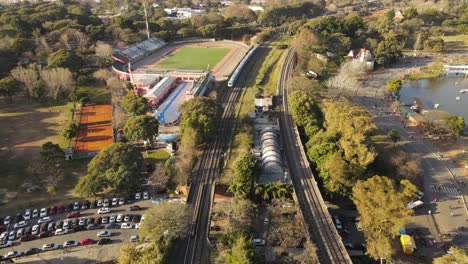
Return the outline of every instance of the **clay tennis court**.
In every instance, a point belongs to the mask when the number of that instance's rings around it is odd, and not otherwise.
[[[74,150],[76,153],[83,152],[93,152],[98,151],[113,143],[112,116],[112,105],[88,105],[90,106],[85,106],[81,109],[80,118],[80,124],[78,134],[75,143]]]

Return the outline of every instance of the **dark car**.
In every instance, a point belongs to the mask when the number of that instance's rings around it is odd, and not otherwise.
[[[77,225],[73,227],[73,231],[76,232],[84,231],[85,230],[85,226],[84,226]]]
[[[116,229],[120,228],[120,225],[118,225],[114,223],[111,223],[104,226],[105,229]]]
[[[65,212],[65,207],[64,206],[60,204],[60,205],[57,206],[57,214],[61,214],[61,213]]]
[[[42,223],[40,226],[40,232],[44,232],[47,231],[48,227],[48,224],[46,223]]]
[[[99,229],[102,227],[99,225],[94,224],[90,224],[85,228],[88,230],[94,230]]]
[[[23,217],[22,213],[17,213],[15,220],[15,224],[16,223],[23,221]]]
[[[113,241],[112,240],[108,238],[101,238],[97,243],[98,245],[102,245],[109,244]]]
[[[38,248],[31,248],[27,250],[24,253],[24,255],[31,255],[36,254],[41,252],[42,250]]]
[[[132,205],[134,206],[130,206],[129,209],[131,211],[136,211],[141,210],[141,207],[137,205]]]
[[[97,217],[94,222],[94,224],[97,224],[95,225],[100,224],[101,224],[102,220],[102,217]]]
[[[19,240],[20,242],[24,242],[33,240],[35,237],[36,236],[29,235],[26,235],[22,236]]]
[[[78,218],[75,218],[70,221],[70,225],[73,227],[78,226],[79,220]]]
[[[55,225],[56,229],[58,229],[63,227],[63,222],[64,221],[60,220],[56,222],[56,227]]]
[[[25,226],[24,233],[26,235],[30,235],[31,233],[31,231],[32,227],[28,226],[26,228]]]
[[[2,224],[1,226],[0,224],[0,232],[5,232],[6,230],[6,226]],[[2,223],[1,220],[0,223]]]
[[[72,208],[74,208],[73,203],[70,203],[67,207],[67,211],[70,212],[71,212],[75,209]]]
[[[49,209],[49,215],[51,215],[55,214],[57,209],[55,205],[52,205]]]
[[[90,208],[97,208],[98,206],[97,207],[98,202],[96,200],[90,203]]]
[[[53,234],[52,233],[48,231],[43,231],[45,232],[41,232],[38,236],[40,238],[44,238],[49,237]]]
[[[68,218],[73,218],[78,217],[80,216],[80,212],[76,211],[73,211],[69,213],[65,216]]]
[[[87,225],[92,224],[94,224],[95,219],[92,217],[90,218],[88,218],[86,222]]]
[[[134,215],[132,221],[132,222],[137,223],[139,223],[141,220],[141,215]]]

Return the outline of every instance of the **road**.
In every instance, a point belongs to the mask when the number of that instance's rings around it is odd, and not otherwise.
[[[103,260],[109,260],[118,258],[120,246],[124,243],[129,242],[130,236],[138,234],[138,229],[114,229],[111,238],[113,242],[109,245],[95,245],[73,248],[70,253],[64,253],[63,250],[41,253],[34,256],[22,258],[22,262],[26,263],[33,260],[46,260],[51,261],[58,260],[64,256],[70,257],[70,263],[87,263],[87,261],[96,261],[96,259]],[[0,249],[0,255],[5,255],[7,252],[15,250],[20,251],[25,251],[30,248],[42,248],[43,244],[50,243],[62,244],[66,241],[71,240],[79,241],[85,238],[98,239],[96,235],[97,232],[104,229],[94,230],[77,232],[59,236],[54,236],[46,238],[40,238],[26,242],[21,242],[15,241],[11,247]],[[134,203],[111,207],[111,214],[99,215],[100,216],[109,216],[112,214],[143,214],[144,210],[153,206],[150,200],[136,200]],[[80,210],[81,217],[97,217],[97,209]],[[56,221],[65,219],[66,213],[53,215],[52,218]],[[136,211],[128,211],[128,206],[137,205],[142,206],[142,210]],[[37,222],[38,218],[29,220],[31,226]],[[72,260],[72,255],[75,255]]]
[[[206,145],[199,163],[195,177],[191,184],[189,194],[187,199],[187,203],[193,206],[192,222],[189,237],[185,240],[177,242],[173,251],[169,258],[169,263],[209,263],[209,249],[210,247],[208,239],[212,201],[214,193],[215,181],[219,174],[224,161],[223,157],[229,146],[232,136],[235,119],[235,107],[241,94],[241,90],[253,64],[249,62],[240,75],[234,87],[226,89],[222,95],[221,102],[224,110],[221,118],[216,125],[217,131],[210,141]],[[254,55],[253,60],[256,56]]]
[[[409,128],[400,116],[392,114],[388,104],[384,100],[384,85],[389,79],[401,78],[408,69],[403,63],[398,63],[391,68],[372,73],[355,95],[356,101],[366,108],[373,117],[374,121],[381,131],[393,129],[398,132],[401,138],[399,144],[405,151],[414,155],[421,162],[423,179],[423,191],[426,196],[422,199],[426,204],[425,208],[416,211],[416,215],[410,220],[409,226],[423,230],[427,238],[433,239],[442,244],[446,239],[441,239],[440,234],[453,233],[461,234],[462,238],[457,241],[460,245],[467,246],[468,238],[468,233],[456,229],[465,225],[468,217],[466,204],[468,191],[468,181],[463,175],[463,171],[449,160],[438,155],[439,149],[430,140],[425,138],[413,128]],[[432,248],[425,253],[431,258],[443,253],[441,246],[436,244],[436,249]],[[426,57],[424,61],[419,60],[415,62],[416,66],[428,64],[429,60]]]
[[[282,100],[280,119],[280,129],[283,143],[287,157],[287,161],[294,187],[309,236],[311,240],[317,248],[317,253],[320,263],[352,263],[350,258],[334,225],[320,192],[309,165],[295,124],[288,110],[288,91],[286,84],[291,72],[293,65],[294,49],[289,49],[282,67],[278,84],[278,93]]]

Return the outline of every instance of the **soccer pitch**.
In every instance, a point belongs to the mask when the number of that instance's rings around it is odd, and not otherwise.
[[[178,69],[207,70],[209,64],[210,69],[213,69],[216,65],[230,50],[229,48],[210,48],[188,47],[183,47],[178,51],[167,58],[158,64],[153,67],[157,68]]]

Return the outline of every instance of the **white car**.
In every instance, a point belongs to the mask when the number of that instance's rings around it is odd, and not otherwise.
[[[29,209],[27,209],[23,215],[24,220],[28,220],[31,219],[31,210]]]
[[[16,236],[15,231],[11,231],[9,234],[8,239],[11,240],[15,240],[16,238]]]
[[[266,243],[265,240],[261,239],[253,239],[253,244],[256,246],[265,246]]]
[[[60,248],[60,245],[58,244],[52,243],[48,243],[50,244],[44,244],[42,248],[43,251],[46,251],[58,249]]]
[[[118,204],[120,205],[124,205],[125,201],[125,199],[123,198],[119,198]]]
[[[6,238],[8,237],[8,232],[7,231],[3,232],[0,236],[0,240],[2,240],[2,241]]]
[[[84,226],[86,223],[86,218],[80,218],[79,221],[78,225],[80,226]]]
[[[135,225],[135,229],[140,229],[140,223],[136,223]]]
[[[16,238],[17,237],[19,238],[23,236],[24,230],[25,229],[21,228],[17,230]]]
[[[102,224],[106,224],[109,223],[109,217],[103,217],[101,221]]]
[[[123,215],[122,214],[118,214],[116,220],[116,222],[122,222],[123,218]]]
[[[101,199],[99,199],[97,203],[98,208],[99,207],[102,207],[103,205],[103,200]]]
[[[122,223],[121,225],[121,229],[132,229],[132,227],[133,227],[131,223]]]
[[[75,202],[73,206],[73,208],[75,211],[80,209],[80,204],[77,202]]]
[[[113,198],[112,201],[112,206],[117,206],[118,204],[118,199],[117,198]]]
[[[116,215],[111,215],[109,219],[109,223],[115,223],[116,219]]]
[[[335,222],[335,224],[337,229],[341,229],[343,228],[340,220],[338,216],[334,215],[333,218]]]
[[[148,192],[144,191],[146,192],[143,192],[143,199],[149,199],[149,196]]]
[[[40,227],[38,226],[40,225],[34,225],[32,228],[31,233],[32,235],[36,235],[39,234]]]
[[[79,245],[79,242],[78,241],[70,240],[65,242],[64,241],[63,248],[74,247]]]
[[[64,229],[60,228],[56,230],[55,233],[56,237],[58,235],[63,235],[68,233],[68,229]]]
[[[11,220],[11,217],[10,216],[6,216],[4,219],[4,225],[6,225],[10,224]]]
[[[42,217],[46,217],[47,215],[47,209],[45,208],[41,208],[39,216]]]
[[[144,218],[145,220],[145,215],[144,214],[141,216],[140,223],[143,222]]]
[[[97,210],[97,214],[106,214],[111,212],[111,211],[108,207],[105,207],[101,208]]]
[[[0,248],[4,248],[7,247],[12,246],[13,242],[12,244],[12,241],[2,241],[4,242],[0,242]]]
[[[136,201],[137,200],[141,199],[141,193],[136,193],[135,196]]]
[[[17,251],[11,251],[7,253],[3,256],[8,259],[8,258],[21,257],[23,254],[23,252]]]
[[[130,238],[130,242],[138,242],[139,240],[139,239],[138,235],[132,235]]]
[[[108,207],[110,204],[109,199],[104,199],[104,201],[102,205],[104,207]]]
[[[17,223],[14,225],[14,228],[20,228],[24,227],[28,225],[28,221],[21,221]]]
[[[112,232],[110,231],[99,231],[97,234],[98,237],[110,237],[112,234]]]
[[[71,220],[68,219],[64,220],[62,228],[65,229],[69,229],[70,225],[70,221]]]
[[[51,222],[52,220],[53,219],[49,216],[45,216],[47,217],[43,217],[38,220],[38,224],[47,223]]]
[[[36,218],[39,217],[39,210],[38,209],[34,209],[32,213],[32,218]]]

